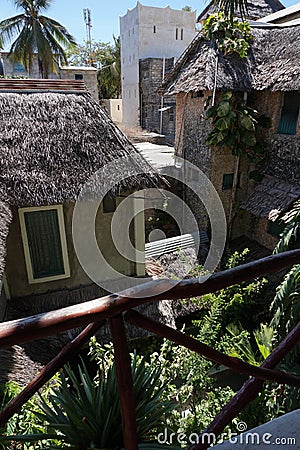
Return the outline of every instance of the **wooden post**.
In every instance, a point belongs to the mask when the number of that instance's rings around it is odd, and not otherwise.
[[[300,387],[300,377],[289,374],[285,372],[273,370],[255,366],[245,362],[238,358],[229,356],[183,333],[147,317],[133,310],[126,313],[125,318],[129,323],[141,328],[145,329],[160,336],[168,339],[193,351],[218,364],[221,364],[237,372],[249,375],[261,379],[274,381],[281,384],[287,384]]]
[[[0,413],[0,428],[25,404],[45,383],[49,381],[54,374],[75,355],[80,349],[99,329],[102,325],[102,322],[91,324],[74,339],[63,348],[54,359],[50,361],[32,381],[14,398],[12,399]]]
[[[131,366],[131,361],[129,352],[127,342],[123,318],[121,314],[110,319],[110,330],[114,348],[114,356],[116,375],[121,409],[122,419],[123,441],[125,450],[137,450],[138,446],[136,424],[136,410],[133,384]]]

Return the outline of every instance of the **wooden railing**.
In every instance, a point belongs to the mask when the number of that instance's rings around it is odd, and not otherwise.
[[[127,290],[120,293],[54,311],[0,324],[0,348],[6,347],[27,342],[66,330],[86,325],[85,329],[72,341],[64,347],[56,357],[48,363],[20,394],[10,401],[0,414],[0,426],[4,425],[68,360],[80,351],[81,347],[99,330],[104,320],[108,319],[114,348],[116,373],[121,407],[124,445],[126,450],[134,450],[138,449],[136,430],[134,391],[131,370],[131,365],[124,324],[124,320],[131,324],[149,331],[190,349],[216,363],[222,364],[235,371],[252,376],[215,418],[205,431],[208,436],[211,432],[217,437],[238,413],[245,408],[259,394],[265,380],[296,386],[300,386],[300,378],[282,371],[273,370],[284,357],[300,340],[300,322],[259,367],[254,366],[220,352],[195,339],[139,313],[132,308],[143,304],[167,299],[172,300],[185,299],[217,291],[223,288],[275,272],[300,262],[300,249],[287,252],[271,256],[238,267],[214,274],[203,282],[198,279],[191,279],[178,282],[170,280],[157,280]],[[210,443],[205,441],[205,433],[199,439],[199,443],[191,446],[189,450],[199,450],[206,449]]]

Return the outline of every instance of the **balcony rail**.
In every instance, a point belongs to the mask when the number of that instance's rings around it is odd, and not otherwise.
[[[10,401],[0,414],[0,426],[4,425],[58,370],[76,354],[101,327],[104,320],[108,320],[114,348],[115,363],[122,416],[122,425],[125,450],[137,450],[138,446],[137,440],[134,395],[134,389],[132,380],[130,356],[125,332],[124,321],[163,337],[188,348],[216,363],[222,364],[235,371],[251,376],[215,418],[203,433],[203,439],[199,439],[199,443],[191,446],[189,450],[205,450],[210,444],[205,442],[205,434],[213,433],[217,437],[224,429],[250,402],[254,400],[262,388],[265,380],[271,380],[278,383],[300,386],[300,378],[282,371],[273,370],[284,357],[300,341],[300,321],[295,327],[259,367],[246,363],[238,358],[228,356],[185,334],[158,322],[137,312],[133,308],[140,305],[161,300],[173,300],[184,299],[214,292],[232,285],[247,281],[279,271],[300,262],[300,250],[291,251],[271,256],[214,274],[202,282],[199,278],[179,281],[169,280],[157,280],[114,294],[80,304],[41,314],[0,324],[0,348],[6,347],[31,341],[77,327],[87,326],[84,330],[61,350],[24,389],[20,394]]]

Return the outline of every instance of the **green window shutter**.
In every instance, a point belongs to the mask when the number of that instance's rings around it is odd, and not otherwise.
[[[298,118],[299,114],[300,96],[299,92],[288,92],[284,94],[284,103],[282,108],[280,120],[278,128],[278,134],[285,134],[292,135],[296,134]]]
[[[234,174],[232,173],[228,174],[224,174],[223,177],[222,190],[232,189],[233,183]]]
[[[24,217],[32,269],[34,279],[59,275],[63,275],[65,272],[62,249],[57,209],[49,210],[25,212]]]
[[[234,177],[234,173],[228,173],[230,174],[225,174],[223,175],[222,190],[228,190],[232,189],[233,185]],[[237,187],[240,187],[240,173],[238,173],[237,182]]]

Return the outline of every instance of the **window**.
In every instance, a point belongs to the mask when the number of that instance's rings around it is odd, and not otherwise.
[[[116,197],[114,197],[108,194],[107,193],[103,199],[103,213],[113,213],[116,209]]]
[[[184,32],[183,28],[181,28],[181,40],[183,40]]]
[[[169,121],[172,122],[174,121],[174,109],[172,108],[170,109],[169,110]]]
[[[200,98],[204,97],[204,92],[202,91],[193,91],[191,94],[191,98]]]
[[[225,174],[223,175],[222,190],[228,190],[232,189],[233,185],[234,175],[234,173],[228,173],[230,174]],[[238,177],[237,185],[239,188],[240,184],[240,174],[239,172]]]
[[[175,37],[176,40],[178,40],[178,28],[176,28]]]
[[[74,76],[75,80],[83,80],[83,74],[75,74]]]
[[[57,206],[24,208],[19,209],[19,215],[24,252],[28,278],[30,284],[56,280],[70,277],[70,272],[67,252],[67,248],[62,205]]]
[[[268,228],[267,232],[273,236],[277,238],[279,238],[280,235],[283,231],[285,227],[285,223],[280,221],[281,220],[275,220],[274,222],[269,220],[268,223]]]
[[[298,118],[299,114],[300,96],[300,92],[286,92],[284,95],[284,100],[279,123],[278,132],[280,134],[285,134],[292,135],[296,134]]]

